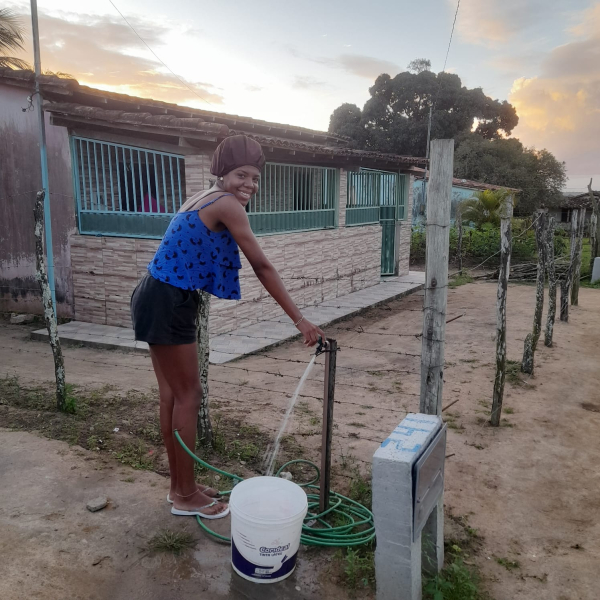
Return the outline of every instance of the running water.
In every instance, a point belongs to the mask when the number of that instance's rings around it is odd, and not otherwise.
[[[281,438],[284,433],[300,392],[310,373],[317,356],[313,356],[300,380],[294,393],[290,400],[288,407],[273,446],[268,448],[265,457],[264,465],[266,465],[265,474],[267,476],[272,476],[276,460],[279,450]]]

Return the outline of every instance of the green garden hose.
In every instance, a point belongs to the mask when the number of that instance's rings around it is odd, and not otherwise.
[[[305,545],[331,547],[349,547],[367,544],[375,538],[375,531],[372,512],[361,504],[347,497],[332,491],[330,495],[329,509],[321,513],[310,512],[319,507],[319,487],[317,483],[320,477],[320,471],[314,463],[303,459],[296,459],[286,463],[276,472],[277,477],[287,467],[293,464],[306,464],[316,471],[316,477],[310,482],[298,485],[313,493],[307,491],[308,505],[308,511],[302,528],[301,543]],[[202,460],[187,447],[175,429],[174,433],[177,440],[183,448],[194,460],[205,468],[238,482],[243,481],[243,478],[219,469]],[[231,539],[214,532],[206,526],[199,516],[196,516],[198,523],[205,532],[219,540],[231,543]],[[325,520],[327,516],[342,524],[333,526]],[[229,495],[232,491],[223,491],[221,495]]]

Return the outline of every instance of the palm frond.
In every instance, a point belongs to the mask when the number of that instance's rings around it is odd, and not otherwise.
[[[21,17],[15,13],[12,9],[5,8],[0,10],[0,52],[4,53],[9,50],[24,50],[24,34],[25,30],[21,22]]]
[[[23,60],[18,58],[13,57],[1,56],[0,54],[0,68],[8,68],[20,70],[33,70],[33,68],[30,64]]]

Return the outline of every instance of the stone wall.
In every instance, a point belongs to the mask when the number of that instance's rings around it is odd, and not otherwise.
[[[381,235],[379,225],[275,235],[258,238],[261,246],[281,276],[293,299],[299,307],[306,307],[379,283]],[[76,320],[127,327],[131,326],[129,303],[131,295],[138,281],[146,273],[146,269],[160,241],[124,238],[73,235],[71,239],[71,251]],[[243,298],[239,301],[212,299],[210,325],[212,334],[224,333],[259,321],[283,315],[283,311],[268,294],[254,274],[247,260],[242,255],[241,288]]]

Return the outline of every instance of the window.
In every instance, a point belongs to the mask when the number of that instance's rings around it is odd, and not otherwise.
[[[361,169],[359,172],[348,172],[348,181],[346,211],[346,225],[361,225],[379,222],[381,218],[393,218],[397,220],[405,219],[405,207],[406,185],[405,176],[397,173],[365,169]]]
[[[80,233],[137,237],[161,238],[172,216],[178,211],[185,199],[185,168],[183,156],[73,136],[71,142],[73,173]]]
[[[254,232],[260,234],[335,227],[336,222],[338,187],[338,172],[334,168],[267,163],[262,173],[257,195],[252,198],[248,206],[249,219]]]

